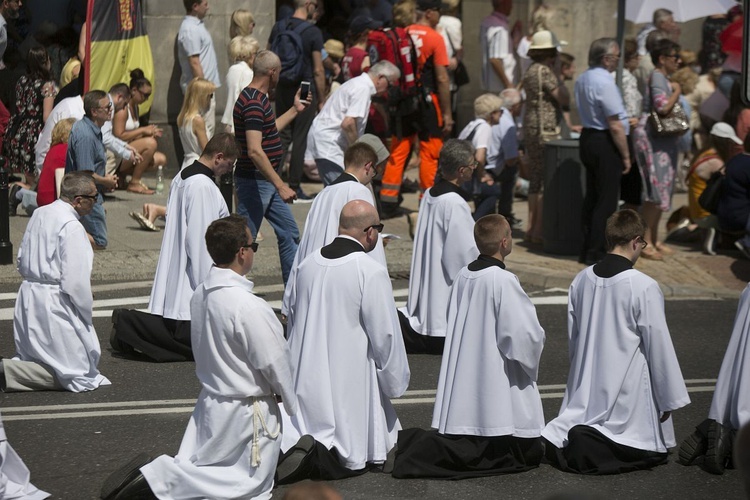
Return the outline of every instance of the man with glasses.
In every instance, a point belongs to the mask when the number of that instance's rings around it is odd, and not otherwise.
[[[291,420],[283,416],[282,456],[277,471],[279,485],[305,478],[331,480],[365,473],[369,464],[383,464],[394,445],[401,427],[389,399],[403,395],[409,383],[410,373],[396,314],[388,270],[368,255],[376,246],[383,227],[375,207],[363,200],[354,200],[346,204],[340,212],[338,237],[302,261],[293,281],[288,284],[292,288],[288,324],[288,340],[296,376],[294,390],[299,403],[299,412]]]
[[[445,143],[440,154],[438,180],[433,187],[426,191],[421,202],[414,239],[407,306],[399,309],[399,317],[406,347],[408,353],[425,353],[442,355],[446,332],[446,312],[451,286],[455,277],[461,269],[477,258],[479,254],[473,238],[474,221],[467,201],[472,197],[460,187],[470,180],[477,165],[474,155],[474,149],[469,141],[451,139]]]
[[[575,82],[575,96],[583,128],[580,141],[580,158],[586,170],[586,192],[582,210],[584,239],[579,260],[582,263],[593,264],[603,257],[606,251],[605,228],[607,218],[618,208],[621,176],[629,172],[631,163],[627,137],[630,131],[628,119],[621,94],[610,74],[617,66],[620,55],[619,45],[613,38],[602,38],[592,42],[589,52],[589,68]]]
[[[14,358],[0,360],[0,389],[6,391],[65,390],[75,392],[89,391],[111,382],[97,370],[101,349],[93,323],[93,302],[90,279],[94,253],[79,219],[92,211],[98,199],[97,189],[89,172],[73,172],[65,175],[62,180],[60,198],[51,204],[35,210],[29,222],[18,252],[17,267],[24,280],[19,290],[15,306],[13,328],[16,351]]]
[[[606,220],[606,238],[609,252],[600,262],[581,271],[572,282],[569,293],[568,318],[570,369],[564,399],[558,416],[547,424],[541,435],[546,439],[546,454],[550,463],[564,471],[583,474],[613,474],[651,468],[667,462],[668,448],[676,446],[671,412],[685,406],[690,402],[666,322],[663,295],[656,281],[633,268],[646,244],[644,239],[646,224],[637,212],[627,209],[615,213]]]
[[[231,171],[240,152],[232,135],[221,132],[209,140],[199,159],[179,172],[172,181],[167,207],[166,225],[149,304],[149,314],[135,310],[115,309],[112,316],[113,327],[110,342],[114,350],[129,356],[144,356],[156,362],[185,361],[193,359],[190,337],[190,325],[191,315],[189,302],[194,290],[206,278],[213,263],[209,254],[203,237],[209,224],[215,220],[229,215],[225,201],[214,179]]]
[[[347,81],[330,97],[314,120],[308,136],[308,150],[315,160],[323,184],[327,186],[336,180],[345,170],[344,152],[364,134],[369,115],[372,95],[385,95],[391,85],[398,85],[400,70],[390,61],[380,61],[372,66],[369,71]]]

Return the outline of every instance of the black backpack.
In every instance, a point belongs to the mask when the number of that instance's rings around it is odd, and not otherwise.
[[[279,76],[280,82],[291,84],[299,84],[302,80],[303,76],[305,55],[303,46],[302,33],[313,25],[307,22],[299,22],[294,28],[291,20],[282,20],[277,23],[276,32],[276,36],[271,45],[271,50],[280,58],[281,64],[281,71]]]

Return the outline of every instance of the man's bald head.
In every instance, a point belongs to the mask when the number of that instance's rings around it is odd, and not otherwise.
[[[353,238],[362,244],[367,252],[372,251],[377,243],[379,231],[373,227],[379,225],[379,218],[377,210],[374,206],[367,202],[362,200],[353,200],[344,205],[339,218],[339,235],[345,235]]]
[[[509,254],[511,250],[511,228],[508,222],[504,216],[496,214],[491,214],[481,218],[475,223],[474,232],[474,238],[480,254],[488,256],[493,256],[499,253],[503,258]]]

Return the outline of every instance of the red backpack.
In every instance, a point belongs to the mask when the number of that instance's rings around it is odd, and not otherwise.
[[[396,65],[402,73],[399,82],[399,86],[393,86],[389,88],[388,104],[392,116],[405,116],[413,113],[418,109],[417,62],[415,49],[412,40],[404,28],[381,28],[370,32],[367,43],[367,49],[370,60],[371,66],[382,60],[386,60]]]

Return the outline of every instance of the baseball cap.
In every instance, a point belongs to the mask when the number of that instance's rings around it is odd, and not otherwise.
[[[368,29],[373,30],[382,27],[382,22],[378,21],[367,15],[358,15],[353,18],[350,23],[349,28],[350,32],[355,35],[362,33]]]
[[[372,134],[365,134],[356,141],[358,143],[364,143],[370,146],[375,150],[378,160],[378,164],[382,163],[388,159],[390,155],[389,151],[378,137]]]
[[[714,124],[710,132],[711,135],[722,138],[729,139],[739,145],[743,144],[742,140],[737,136],[733,128],[728,124],[724,122],[719,122]]]

